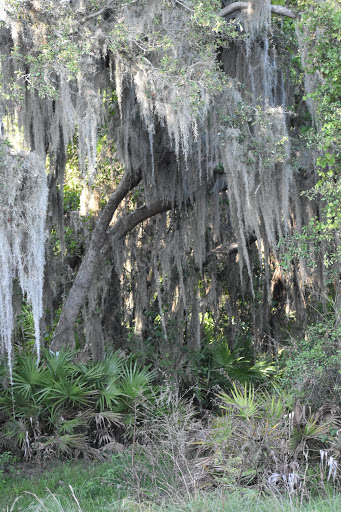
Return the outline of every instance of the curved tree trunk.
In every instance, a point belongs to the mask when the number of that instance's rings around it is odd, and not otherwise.
[[[61,314],[52,343],[51,348],[54,351],[58,351],[63,347],[74,348],[75,344],[73,328],[74,324],[77,319],[80,309],[84,303],[94,277],[102,261],[101,250],[106,240],[106,233],[113,215],[120,203],[130,190],[132,190],[141,180],[141,175],[133,176],[128,172],[126,172],[116,190],[111,196],[108,202],[98,218],[91,237],[90,243],[70,291],[67,299],[63,306]]]
[[[74,348],[75,344],[74,333],[74,325],[78,317],[80,310],[86,299],[92,283],[100,268],[101,263],[111,249],[113,240],[122,238],[140,223],[156,215],[171,210],[175,205],[171,201],[157,200],[150,204],[141,207],[130,213],[119,218],[113,226],[109,228],[110,221],[118,206],[127,193],[139,183],[141,176],[133,177],[129,174],[125,174],[120,184],[111,197],[97,220],[96,225],[91,237],[90,243],[79,269],[66,301],[63,306],[61,314],[51,346],[51,350],[55,352],[64,347]],[[219,190],[226,190],[226,182],[222,181],[219,185]],[[233,247],[230,253],[237,252],[238,248]]]

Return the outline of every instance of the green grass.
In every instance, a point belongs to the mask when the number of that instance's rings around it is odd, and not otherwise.
[[[23,476],[29,471],[12,468],[10,473],[3,473],[0,477],[0,511],[6,510],[6,506],[10,508],[16,498],[20,497],[13,511],[25,510],[33,502],[37,502],[30,493],[34,494],[44,501],[49,494],[53,494],[64,504],[70,503],[71,494],[69,484],[73,487],[75,493],[81,502],[86,504],[86,510],[91,512],[104,509],[105,504],[125,498],[127,492],[126,487],[121,486],[124,479],[124,465],[120,455],[116,460],[114,456],[112,462],[97,464],[84,461],[77,463],[60,462],[50,466],[48,470],[43,469],[39,473],[31,476]],[[65,510],[69,509],[68,505]]]
[[[315,499],[301,505],[299,498],[260,495],[257,491],[249,489],[232,491],[225,487],[218,490],[182,495],[175,489],[171,497],[155,493],[155,489],[141,488],[134,488],[129,477],[128,470],[131,454],[127,452],[113,457],[112,462],[102,463],[79,462],[65,463],[58,462],[29,476],[23,476],[29,470],[13,466],[9,472],[0,474],[0,512],[136,512],[288,512],[339,512],[341,508],[341,496]]]
[[[25,512],[119,512],[237,512],[327,512],[339,512],[341,508],[341,499],[336,497],[323,500],[317,500],[301,505],[288,499],[272,497],[261,498],[257,496],[246,496],[240,493],[230,494],[222,492],[212,492],[182,499],[172,503],[156,504],[142,503],[130,498],[116,499],[106,496],[96,500],[87,500],[77,497],[73,488],[69,488],[68,497],[57,493],[49,493],[43,499],[37,495],[29,494],[24,497],[30,501],[26,506],[20,498],[8,508],[3,507],[2,511]]]

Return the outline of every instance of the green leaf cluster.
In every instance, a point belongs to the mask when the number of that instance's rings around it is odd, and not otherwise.
[[[7,375],[5,366],[1,367],[1,387],[0,406],[1,410],[0,431],[0,441],[4,447],[19,452],[28,459],[34,456],[44,457],[53,455],[64,456],[100,456],[98,448],[115,440],[115,436],[123,432],[123,425],[133,422],[137,415],[136,403],[140,396],[148,394],[156,376],[154,372],[117,352],[108,355],[103,362],[75,362],[76,353],[71,351],[62,351],[56,354],[46,351],[40,363],[28,349],[20,352],[16,355],[11,384]]]

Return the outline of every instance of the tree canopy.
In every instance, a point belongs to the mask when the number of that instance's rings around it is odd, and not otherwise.
[[[306,304],[322,304],[328,292],[339,305],[339,267],[340,63],[337,49],[340,39],[340,3],[336,0],[249,1],[237,2],[214,0],[111,0],[27,1],[9,0],[3,3],[5,15],[1,27],[1,112],[7,135],[1,139],[1,185],[6,191],[1,202],[0,331],[3,347],[11,359],[10,341],[14,318],[12,296],[18,280],[23,294],[32,305],[38,342],[39,321],[47,344],[56,352],[63,347],[89,347],[95,360],[103,357],[105,346],[124,347],[126,338],[136,350],[146,353],[148,347],[176,373],[203,348],[212,324],[216,339],[225,338],[230,349],[251,343],[255,352],[274,354],[282,337],[282,327],[304,328],[310,320]],[[45,274],[43,252],[43,218],[47,234]],[[48,191],[41,175],[45,163]],[[286,252],[286,268],[280,265]]]

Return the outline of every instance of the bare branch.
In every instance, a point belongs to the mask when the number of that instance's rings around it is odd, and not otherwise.
[[[108,237],[114,237],[117,239],[121,239],[129,232],[135,227],[142,222],[158,214],[171,210],[173,206],[171,202],[165,202],[162,200],[158,200],[147,206],[145,205],[139,208],[125,217],[120,219],[108,232]],[[105,248],[102,252],[106,252]]]
[[[193,9],[189,8],[186,4],[182,3],[180,0],[175,0],[175,3],[177,3],[183,7],[191,12],[194,12]]]
[[[237,11],[244,9],[245,9],[248,7],[248,3],[246,2],[239,1],[227,6],[223,9],[220,11],[219,16],[222,17],[226,17],[232,14]]]
[[[131,213],[119,219],[115,225],[107,231],[107,239],[114,237],[119,240],[121,239],[129,232],[140,223],[156,215],[170,210],[179,206],[178,204],[170,201],[166,201],[160,198],[149,205],[146,205],[140,207]],[[215,192],[222,192],[227,190],[227,183],[224,176],[223,179],[217,179],[212,188]],[[105,253],[107,249],[103,248],[103,253]],[[195,196],[192,201],[195,202]],[[217,177],[221,178],[221,176]]]
[[[297,17],[297,14],[289,9],[285,7],[277,5],[271,5],[271,12],[278,15],[288,17],[294,19],[298,18]]]
[[[248,2],[238,1],[240,2],[234,2],[233,4],[229,5],[220,11],[219,16],[222,17],[226,17],[238,11],[248,8]],[[271,5],[271,13],[279,15],[289,17],[294,19],[298,16],[294,12],[287,8],[282,6],[275,5]]]
[[[104,7],[99,10],[84,17],[80,22],[82,24],[86,23],[86,22],[99,16],[103,14],[106,10],[112,6],[113,2],[108,2]]]

